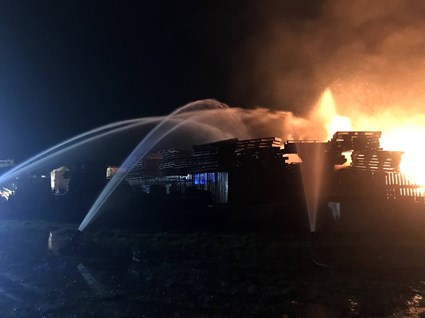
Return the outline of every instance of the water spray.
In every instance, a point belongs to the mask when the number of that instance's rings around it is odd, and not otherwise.
[[[38,166],[42,163],[47,161],[78,147],[110,135],[148,124],[151,124],[159,121],[159,117],[154,117],[150,118],[142,118],[118,122],[100,127],[71,138],[44,151],[34,156],[22,163],[1,175],[0,176],[0,183],[16,177],[23,173],[27,172],[31,169]]]
[[[142,158],[155,146],[163,139],[174,131],[186,124],[191,123],[195,118],[199,119],[200,115],[196,110],[199,110],[199,106],[203,106],[205,109],[210,111],[219,109],[224,110],[229,109],[228,106],[213,100],[205,100],[203,101],[190,103],[176,110],[161,120],[140,142],[120,166],[119,170],[114,175],[99,195],[94,203],[81,223],[78,229],[81,232],[89,225],[98,214],[99,211],[113,192],[124,179],[138,161]],[[186,114],[186,116],[176,121],[175,118],[182,114]],[[202,112],[203,116],[206,116],[206,112]]]

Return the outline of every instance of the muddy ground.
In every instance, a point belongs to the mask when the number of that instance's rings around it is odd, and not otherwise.
[[[60,250],[72,237],[79,224],[16,220],[1,220],[0,228],[0,317],[425,317],[425,240],[414,238],[399,239],[350,236],[338,234],[318,236],[313,250],[309,233],[294,235],[284,234],[181,231],[177,232],[145,231],[96,226],[84,231],[74,252]]]

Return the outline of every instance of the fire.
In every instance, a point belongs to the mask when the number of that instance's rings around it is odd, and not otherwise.
[[[425,185],[425,165],[424,167],[425,150],[418,141],[425,140],[425,126],[418,126],[413,122],[409,125],[404,124],[398,125],[394,125],[391,129],[387,128],[380,141],[383,148],[390,150],[400,150],[404,151],[400,167],[401,172],[405,174],[409,179],[421,185]]]
[[[400,171],[406,175],[410,180],[419,184],[425,186],[425,147],[421,146],[425,139],[425,115],[416,114],[412,115],[408,115],[398,111],[384,111],[372,114],[352,109],[347,110],[348,116],[343,116],[337,112],[337,105],[330,89],[326,89],[322,95],[315,112],[315,117],[323,124],[327,134],[328,141],[336,131],[366,130],[382,131],[381,146],[384,150],[400,151],[404,152],[400,166]]]
[[[425,118],[420,116],[392,115],[388,113],[382,113],[370,118],[365,115],[359,116],[356,120],[355,129],[360,130],[372,129],[382,131],[381,146],[384,150],[400,151],[404,152],[400,166],[400,171],[408,177],[411,181],[421,185],[425,185],[425,168],[424,164],[425,149],[422,148],[421,141],[425,139]]]
[[[326,130],[327,135],[326,139],[328,140],[332,138],[333,134],[338,131],[349,131],[353,130],[352,126],[351,121],[348,117],[342,116],[337,113],[336,107],[336,103],[331,91],[328,87],[323,93],[319,102],[318,107],[316,111],[313,115],[313,117],[317,118],[320,122],[324,123],[324,127]]]

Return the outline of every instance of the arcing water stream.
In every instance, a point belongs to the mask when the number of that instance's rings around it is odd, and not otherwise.
[[[13,179],[61,155],[66,155],[72,150],[121,132],[130,131],[139,127],[156,125],[143,139],[123,163],[118,173],[113,177],[99,196],[78,229],[81,231],[92,221],[111,194],[125,177],[129,170],[159,142],[168,136],[180,141],[184,140],[188,144],[202,143],[231,138],[238,138],[243,139],[268,136],[275,136],[285,139],[318,138],[315,136],[326,136],[326,132],[313,120],[296,117],[291,112],[273,111],[263,108],[250,109],[230,108],[226,105],[213,100],[204,100],[190,103],[176,110],[167,116],[140,118],[113,123],[94,129],[71,138],[38,154],[0,176],[0,183]]]
[[[351,130],[350,120],[337,114],[335,104],[330,90],[326,90],[311,114],[306,118],[296,117],[292,113],[283,111],[274,111],[264,108],[249,109],[231,108],[214,100],[204,100],[190,103],[176,110],[167,116],[152,117],[132,119],[109,124],[89,131],[67,140],[38,154],[0,176],[0,184],[29,171],[61,155],[67,155],[69,151],[115,134],[150,125],[154,127],[142,140],[122,164],[120,170],[107,185],[94,203],[79,229],[83,230],[93,219],[109,197],[133,166],[160,142],[167,137],[179,142],[184,141],[186,145],[191,145],[231,138],[237,138],[241,139],[274,136],[279,137],[284,140],[319,140],[324,141],[337,130]],[[321,187],[320,158],[315,158],[310,164],[304,163],[303,168],[303,180],[311,230],[315,231],[318,197]]]
[[[110,135],[144,125],[154,123],[159,120],[156,116],[151,118],[143,118],[127,120],[114,123],[99,127],[71,138],[52,147],[36,155],[8,171],[0,176],[0,183],[2,183],[18,176],[40,165],[45,162],[78,147]]]
[[[195,124],[203,123],[202,119],[208,118],[215,109],[222,110],[230,109],[226,105],[213,101],[194,102],[179,108],[163,119],[146,135],[122,164],[117,172],[108,183],[100,194],[79,226],[78,231],[83,231],[98,214],[100,210],[110,196],[117,187],[125,178],[129,172],[139,160],[145,156],[154,146],[168,135],[180,127],[190,123]],[[211,126],[204,124],[207,128],[211,129]],[[178,116],[184,114],[183,118]]]

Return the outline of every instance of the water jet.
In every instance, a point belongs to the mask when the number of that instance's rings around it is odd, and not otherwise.
[[[303,191],[303,195],[307,212],[309,224],[309,228],[312,233],[316,231],[317,216],[321,199],[322,201],[324,186],[324,175],[326,162],[325,161],[327,147],[327,143],[314,141],[292,141],[291,144],[285,144],[285,148],[292,149],[298,154],[302,161],[300,164],[300,175]]]
[[[144,125],[154,123],[158,121],[158,117],[153,117],[151,118],[141,118],[123,121],[118,122],[99,127],[71,138],[52,147],[34,156],[15,167],[6,172],[0,176],[0,183],[2,183],[13,178],[15,178],[21,174],[27,172],[31,169],[40,165],[69,151],[86,144],[113,134],[124,131]]]
[[[78,228],[79,231],[83,231],[94,218],[98,215],[99,211],[117,187],[125,178],[138,161],[142,159],[145,155],[163,139],[177,129],[192,121],[196,118],[198,120],[209,115],[209,111],[213,111],[219,109],[230,109],[227,105],[218,102],[214,100],[205,100],[191,103],[177,109],[167,116],[162,119],[139,143],[125,160],[97,198]],[[178,117],[182,114],[186,115],[182,118]],[[202,112],[199,111],[201,107]],[[180,120],[175,121],[176,118]]]

